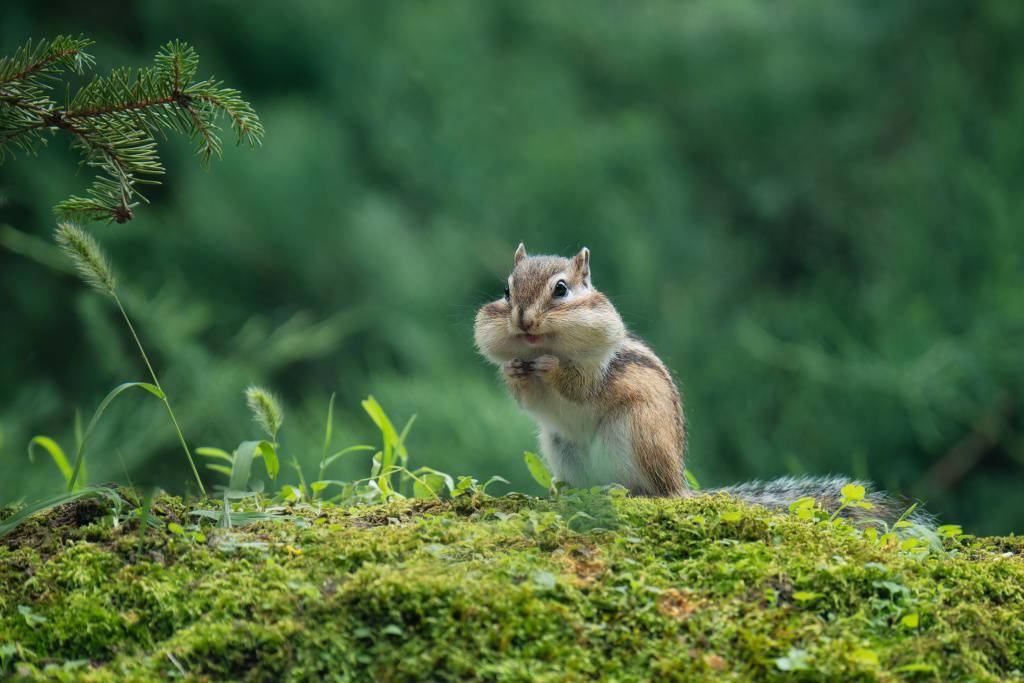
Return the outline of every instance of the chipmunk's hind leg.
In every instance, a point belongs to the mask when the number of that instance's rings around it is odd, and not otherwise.
[[[624,427],[628,436],[632,458],[639,475],[638,485],[629,487],[631,494],[655,497],[673,497],[682,495],[685,489],[682,473],[683,444],[674,424],[666,422],[661,414],[646,404],[632,405],[624,415]]]

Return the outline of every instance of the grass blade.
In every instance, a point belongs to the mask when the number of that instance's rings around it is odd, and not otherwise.
[[[37,502],[26,507],[0,523],[0,537],[4,537],[34,515],[47,511],[57,506],[80,499],[92,497],[105,498],[113,502],[126,502],[114,489],[96,486],[98,487],[87,487],[71,492],[65,492]]]
[[[397,445],[399,453],[403,460],[403,465],[407,465],[408,457],[408,452],[405,445],[406,438],[410,430],[417,418],[417,414],[413,414],[406,423],[398,436]]]
[[[259,441],[243,441],[234,452],[230,479],[227,490],[243,492],[247,490],[253,459],[262,456],[270,479],[275,479],[279,471],[279,463],[276,452],[272,444],[264,440]]]
[[[211,447],[197,447],[195,450],[195,454],[207,457],[223,459],[230,463],[232,460],[232,456],[222,449]]]
[[[129,389],[134,388],[142,389],[162,400],[166,399],[164,393],[155,385],[142,382],[127,382],[116,387],[105,397],[88,423],[77,449],[75,464],[66,490],[72,491],[83,466],[84,455],[87,442],[98,421],[113,400]]]
[[[63,450],[56,441],[49,437],[41,435],[37,435],[31,439],[28,445],[28,455],[30,461],[34,461],[35,449],[39,447],[46,451],[51,457],[56,465],[60,469],[65,481],[65,485],[69,484],[72,473],[72,469],[65,455]],[[85,478],[83,473],[82,478]]]
[[[325,470],[327,464],[328,452],[333,434],[333,416],[336,394],[332,392],[329,403],[325,427],[325,433],[320,464],[319,475],[319,479],[323,479]]]
[[[373,451],[377,450],[376,447],[368,445],[354,445],[337,452],[328,457],[325,463],[324,468],[325,468],[341,457],[351,452],[366,451]]]
[[[385,470],[393,464],[393,449],[395,445],[400,443],[399,437],[392,423],[375,398],[371,394],[361,405],[381,432],[384,443],[382,463]]]

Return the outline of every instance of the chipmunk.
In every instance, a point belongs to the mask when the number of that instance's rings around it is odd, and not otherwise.
[[[577,488],[620,483],[634,496],[681,497],[692,495],[683,471],[688,433],[682,398],[668,368],[642,339],[628,331],[612,302],[592,285],[589,250],[584,247],[571,259],[555,256],[530,256],[520,242],[502,298],[482,306],[475,317],[474,338],[480,353],[499,367],[513,398],[537,421],[541,451],[555,479]],[[842,486],[857,482],[839,477],[783,477],[769,482],[755,481],[714,490],[771,508],[784,508],[800,498],[813,497],[827,510],[839,508]],[[881,492],[870,492],[866,499],[873,505],[869,513],[855,507],[845,511],[849,517],[892,519],[900,514],[899,502]]]

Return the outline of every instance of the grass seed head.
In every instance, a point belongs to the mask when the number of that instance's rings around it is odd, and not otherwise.
[[[89,234],[73,223],[64,222],[59,224],[55,232],[55,239],[61,249],[72,261],[77,271],[86,283],[103,293],[113,296],[116,283],[110,264],[96,240]]]
[[[253,385],[248,387],[245,391],[247,403],[251,410],[257,423],[274,439],[283,422],[283,412],[277,399],[268,391],[261,387]]]

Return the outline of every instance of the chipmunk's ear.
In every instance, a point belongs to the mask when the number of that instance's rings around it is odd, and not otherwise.
[[[527,257],[527,254],[524,243],[520,242],[514,256],[514,264],[517,265],[525,258]]]
[[[590,252],[588,248],[583,247],[578,254],[574,256],[572,260],[573,270],[587,286],[591,286],[590,269]]]

